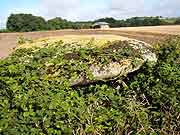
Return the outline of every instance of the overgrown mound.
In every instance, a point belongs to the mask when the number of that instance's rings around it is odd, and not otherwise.
[[[0,61],[0,129],[0,134],[93,134],[118,134],[178,134],[180,125],[180,100],[178,96],[180,93],[180,42],[180,38],[174,38],[161,45],[156,47],[158,61],[150,48],[140,43],[124,42],[116,42],[102,48],[100,48],[89,45],[85,47],[64,44],[60,41],[42,48],[25,48],[17,49],[12,55],[5,59]],[[116,74],[109,74],[108,69],[110,70],[118,65],[128,65],[128,70],[121,70]],[[108,76],[101,78],[106,73]],[[82,86],[78,84],[86,84]],[[144,63],[148,60],[150,62]]]
[[[125,76],[129,73],[139,69],[142,64],[146,61],[151,61],[156,62],[157,59],[155,53],[153,53],[151,46],[147,43],[135,40],[124,40],[125,38],[119,36],[109,35],[96,35],[96,38],[91,38],[95,36],[85,36],[87,35],[81,37],[72,35],[73,36],[69,36],[59,37],[60,38],[54,37],[45,39],[41,39],[34,41],[25,40],[22,45],[21,45],[16,49],[30,48],[31,54],[23,55],[19,57],[22,57],[17,59],[21,59],[20,64],[27,60],[31,62],[35,56],[40,54],[43,50],[50,54],[46,56],[39,61],[38,62],[43,64],[46,69],[44,69],[49,78],[53,78],[58,77],[59,80],[63,80],[68,81],[71,86],[84,85],[92,83],[103,80],[107,80],[114,79],[118,77]],[[117,41],[118,38],[125,41]],[[63,66],[70,66],[66,68]],[[66,76],[66,80],[65,80],[64,76]],[[60,74],[63,72],[64,75]],[[45,61],[41,60],[44,59]]]

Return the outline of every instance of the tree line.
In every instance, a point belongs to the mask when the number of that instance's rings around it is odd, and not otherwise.
[[[154,26],[163,25],[176,24],[180,24],[180,18],[179,18],[172,22],[169,22],[168,19],[164,19],[160,16],[154,17],[135,17],[124,20],[118,20],[114,18],[110,17],[103,18],[93,21],[75,22],[69,21],[60,17],[57,17],[46,21],[43,17],[37,16],[35,16],[31,14],[26,14],[20,13],[22,14],[11,14],[8,18],[6,26],[7,30],[5,31],[16,32],[27,32],[34,31],[51,30],[70,29],[87,29],[92,28],[92,24],[93,24],[96,22],[105,22],[109,23],[110,27],[126,27],[145,26]]]
[[[164,18],[161,16],[158,16],[154,17],[134,17],[124,20],[117,20],[111,17],[103,18],[97,20],[94,22],[105,22],[110,23],[108,24],[112,27],[129,27],[146,26],[150,26],[167,25],[171,25],[180,24],[180,18],[172,18],[174,19],[168,18]]]
[[[69,29],[78,29],[91,28],[89,27],[93,24],[90,22],[75,22],[69,21],[65,19],[60,18],[62,17],[57,17],[46,21],[43,17],[35,16],[31,14],[11,14],[8,18],[6,25],[7,30],[13,32],[27,32],[34,31],[51,30]]]

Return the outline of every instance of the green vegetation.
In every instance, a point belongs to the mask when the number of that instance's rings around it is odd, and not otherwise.
[[[59,17],[54,18],[47,21],[43,18],[42,17],[34,16],[31,14],[12,14],[8,17],[7,26],[7,30],[13,32],[27,32],[34,31],[51,30],[68,29],[75,29],[90,28],[91,24],[87,23],[75,22],[71,22],[66,20]],[[6,32],[5,30],[4,32]]]
[[[79,47],[67,44],[63,46],[62,41],[47,44],[45,48],[22,48],[18,49],[8,57],[0,61],[0,134],[5,135],[31,135],[29,134],[38,135],[74,135],[78,134],[103,135],[124,135],[132,134],[137,135],[161,135],[159,134],[178,135],[180,132],[180,97],[177,95],[180,95],[180,37],[175,37],[166,42],[156,46],[155,50],[159,59],[156,64],[149,63],[145,63],[138,71],[131,73],[127,76],[108,81],[99,81],[94,84],[76,87],[70,87],[70,81],[76,79],[79,74],[83,74],[87,77],[93,79],[89,71],[88,63],[98,62],[103,64],[110,60],[111,61],[128,56],[138,55],[138,53],[133,53],[126,48],[118,56],[117,52],[109,52],[105,49],[90,46],[86,48]]]
[[[6,33],[11,32],[9,30],[5,29],[0,29],[0,33]]]
[[[11,14],[8,18],[7,25],[7,29],[10,31],[23,32],[36,31],[45,30],[46,28],[46,21],[43,19],[45,18],[34,16],[31,14]]]
[[[49,30],[56,30],[63,29],[72,28],[72,24],[66,20],[59,17],[56,17],[56,18],[49,20],[48,20],[47,24],[48,22],[48,26],[47,26]]]
[[[175,22],[175,24],[180,24],[180,18],[178,18]]]
[[[176,20],[178,20],[178,18],[165,18],[162,20],[166,23],[165,24],[171,25],[175,24]]]
[[[166,25],[171,25],[180,24],[179,22],[179,18],[164,18],[160,16],[156,16],[158,17],[134,17],[124,20],[117,20],[111,17],[103,18],[97,20],[94,22],[104,21],[102,22],[107,22],[109,23],[111,27],[130,27],[134,26],[132,27],[141,26],[151,26]]]
[[[100,21],[107,22],[109,23],[111,27],[128,27],[143,26],[154,26],[161,25],[165,23],[160,17],[135,17],[125,20],[117,20],[113,18],[103,18],[95,21],[98,22],[102,22]]]
[[[16,42],[20,45],[24,44],[28,42],[30,44],[34,43],[33,42],[33,40],[29,38],[25,38],[22,36],[21,35],[18,39],[18,42]]]
[[[34,16],[31,14],[11,14],[8,19],[7,24],[7,30],[3,31],[4,32],[27,32],[32,31],[51,30],[70,29],[87,29],[92,28],[92,24],[93,24],[96,22],[107,22],[112,27],[126,27],[145,26],[151,26],[166,25],[170,25],[179,24],[179,18],[165,18],[165,19],[161,17],[135,17],[124,20],[117,20],[111,17],[103,18],[94,21],[80,22],[72,22],[65,19],[63,19],[59,17],[54,18],[47,21],[45,21],[45,19],[41,17]]]
[[[6,33],[9,32],[5,30],[7,29],[0,29],[0,33]]]
[[[56,17],[56,18],[48,20],[47,23],[48,26],[47,26],[49,30],[53,30],[68,29],[89,29],[91,27],[92,23],[93,22],[72,22],[68,21],[65,19],[59,18],[61,17]]]

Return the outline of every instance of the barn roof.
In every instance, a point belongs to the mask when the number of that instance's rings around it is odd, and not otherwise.
[[[109,25],[109,23],[105,22],[97,22],[93,25],[95,26],[100,25]]]

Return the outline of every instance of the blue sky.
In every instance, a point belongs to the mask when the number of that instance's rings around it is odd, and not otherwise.
[[[47,19],[52,18],[58,16],[71,20],[91,20],[96,19],[102,17],[114,17],[119,19],[126,18],[134,16],[158,16],[173,17],[180,16],[180,0],[0,0],[0,27],[5,26],[6,21],[8,16],[12,13],[31,13],[35,15],[43,16]]]
[[[0,27],[2,27],[2,25],[5,25],[7,18],[11,13],[19,13],[21,12],[32,13],[36,14],[38,10],[40,4],[39,2],[41,1],[37,0],[0,0]]]

